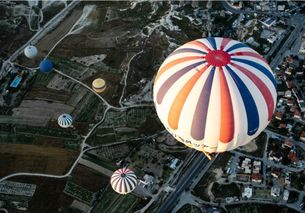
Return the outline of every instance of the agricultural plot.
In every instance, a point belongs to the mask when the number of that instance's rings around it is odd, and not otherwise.
[[[92,203],[94,197],[94,193],[89,191],[82,187],[72,182],[68,181],[64,189],[64,193],[68,195],[78,199],[83,202],[89,205]]]
[[[17,144],[0,144],[0,177],[11,174],[17,172],[28,172],[39,173],[58,174],[56,175],[62,174],[67,170],[75,158],[78,153],[74,151],[61,148],[51,147],[47,147],[31,145]]]
[[[141,201],[141,199],[131,194],[125,195],[121,195],[114,192],[110,185],[102,195],[100,199],[94,208],[92,212],[95,213],[105,212],[112,213],[132,213],[134,209]]]

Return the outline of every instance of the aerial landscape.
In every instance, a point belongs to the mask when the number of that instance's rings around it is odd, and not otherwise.
[[[0,0],[0,213],[53,213],[58,212],[91,213],[240,213],[305,212],[305,1],[288,1],[193,0],[127,0],[123,1],[59,0]]]

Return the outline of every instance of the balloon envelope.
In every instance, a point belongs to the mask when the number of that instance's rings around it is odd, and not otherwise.
[[[41,72],[51,72],[53,68],[53,63],[48,59],[44,59],[46,60],[41,61],[39,67]]]
[[[67,128],[71,126],[73,121],[72,116],[68,114],[63,114],[58,117],[58,122],[59,126],[61,126],[63,128]]]
[[[133,191],[135,188],[137,184],[137,178],[134,172],[131,170],[127,168],[122,168],[117,170],[112,174],[111,179],[111,185],[114,190],[115,191],[120,194],[127,194]]]
[[[218,38],[210,37],[189,42],[178,48],[163,62],[154,81],[154,101],[157,113],[161,121],[169,132],[179,141],[192,148],[209,153],[220,152],[231,150],[248,143],[257,136],[269,123],[275,108],[276,97],[275,80],[272,72],[266,61],[255,51],[246,45],[237,41],[225,38]]]
[[[101,93],[105,90],[106,86],[106,84],[105,80],[101,79],[102,78],[98,78],[96,79],[92,82],[92,86],[93,90],[97,92],[97,93]]]
[[[31,45],[27,46],[24,50],[24,52],[25,56],[31,59],[35,58],[37,56],[38,52],[37,48],[34,46]]]

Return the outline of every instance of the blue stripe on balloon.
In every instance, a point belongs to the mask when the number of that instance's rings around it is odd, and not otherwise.
[[[272,82],[275,88],[276,88],[276,84],[275,79],[273,75],[267,68],[260,64],[252,61],[250,60],[235,58],[231,58],[231,60],[237,61],[251,66],[257,69],[267,76]]]
[[[207,37],[209,38],[206,38],[212,46],[214,50],[218,50],[217,49],[215,38],[211,37]]]
[[[248,124],[248,132],[247,130],[248,135],[252,135],[256,133],[259,127],[259,117],[258,110],[256,106],[256,104],[250,92],[244,83],[236,73],[228,66],[226,66],[226,68],[233,79],[235,83],[238,88],[240,94],[242,98],[246,111]]]
[[[215,67],[213,67],[209,73],[209,74],[205,82],[200,94],[192,120],[191,131],[191,137],[197,140],[202,140],[204,137],[205,133],[206,121],[208,112],[210,97],[211,90],[215,71]]]
[[[227,48],[226,52],[229,52],[235,49],[236,49],[244,47],[248,47],[249,48],[248,46],[242,43],[238,43],[232,46],[228,49]]]
[[[184,53],[199,53],[205,55],[206,53],[206,52],[199,50],[191,48],[182,48],[180,49],[179,49],[170,54],[168,57],[170,57],[177,54]]]

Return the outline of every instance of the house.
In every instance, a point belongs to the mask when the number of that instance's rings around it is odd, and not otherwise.
[[[292,80],[288,80],[287,82],[286,80],[286,86],[290,89],[294,87],[295,85],[293,81]]]
[[[289,98],[292,96],[292,92],[290,90],[286,90],[288,91],[285,91],[284,97]]]
[[[285,74],[290,75],[292,74],[292,67],[288,67],[285,71]]]
[[[282,112],[277,111],[277,112],[274,113],[276,119],[281,121],[283,118],[284,113]]]
[[[304,73],[305,72],[301,69],[298,69],[296,73],[296,75],[303,75]]]
[[[290,186],[291,182],[290,177],[290,173],[286,173],[285,175],[284,184],[288,186]]]
[[[175,159],[172,159],[169,167],[174,170],[176,169],[177,165],[178,164],[180,160],[177,158],[173,158]]]
[[[301,139],[304,143],[305,141],[305,131],[302,131],[300,137],[300,141]]]
[[[281,153],[277,152],[275,152],[271,150],[268,156],[268,158],[271,162],[272,161],[280,162],[282,159]]]
[[[283,193],[283,200],[286,201],[288,200],[290,192],[289,194],[289,192],[286,188]]]
[[[263,182],[262,181],[262,175],[259,173],[255,173],[257,174],[252,174],[251,178],[252,182],[259,183]]]
[[[285,11],[285,5],[278,5],[278,11],[282,12]]]
[[[243,199],[244,198],[248,198],[248,199],[252,197],[252,188],[248,186],[244,188],[244,192],[242,194]]]
[[[250,165],[251,167],[251,159],[247,158],[245,158],[242,162],[242,166],[241,166],[244,171],[245,174],[250,174],[251,172]]]
[[[280,171],[275,169],[274,168],[271,172],[271,175],[276,178],[278,178],[280,175]]]
[[[298,110],[297,109],[294,113],[294,118],[301,119],[301,112]]]
[[[271,190],[271,196],[275,197],[279,197],[280,195],[280,188],[278,187],[272,187]]]
[[[148,188],[152,186],[154,183],[154,177],[150,175],[146,174],[143,176],[143,179],[145,180],[141,180],[139,181],[139,185],[140,185],[144,188]]]
[[[253,174],[258,174],[260,172],[261,168],[261,161],[255,160],[253,163]]]
[[[295,150],[291,150],[288,155],[289,160],[290,158],[291,163],[296,164],[300,163],[299,162],[299,158],[298,160],[297,154]]]
[[[296,111],[297,110],[298,110],[297,106],[291,106],[290,108],[290,112],[295,113]]]
[[[260,20],[260,22],[265,26],[269,28],[270,27],[276,23],[276,19],[268,17],[266,17]]]
[[[288,99],[287,102],[288,107],[289,106],[293,106],[295,103],[296,102],[292,99]]]
[[[278,127],[280,129],[285,129],[287,126],[285,122],[281,122]]]
[[[286,147],[291,148],[293,147],[293,143],[287,140],[282,144],[282,148]]]
[[[236,179],[237,181],[248,182],[250,178],[250,175],[246,174],[236,174]]]

